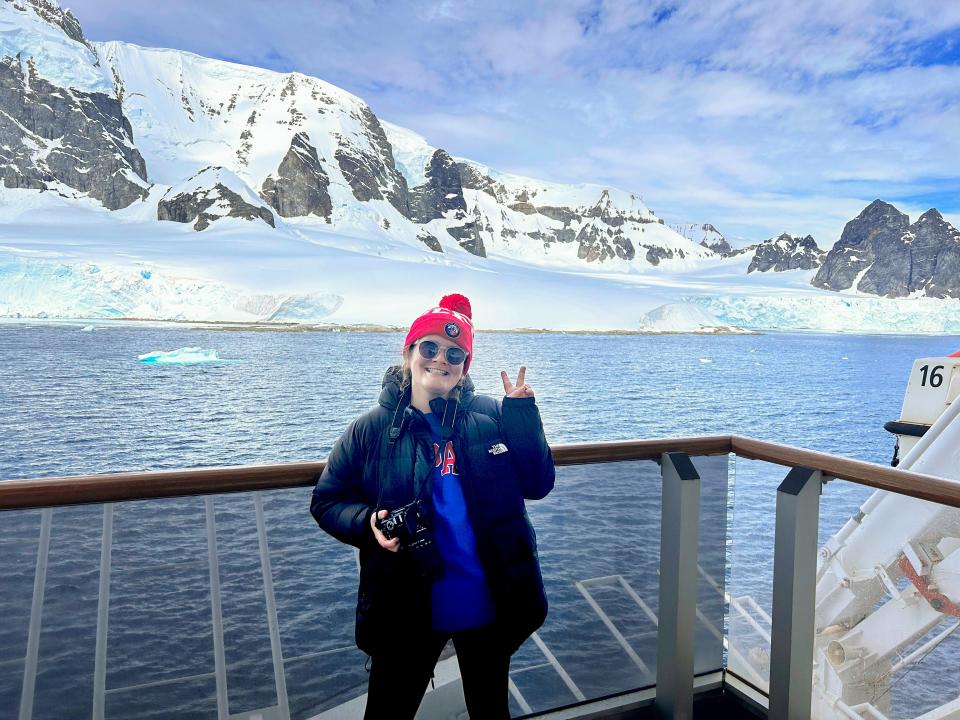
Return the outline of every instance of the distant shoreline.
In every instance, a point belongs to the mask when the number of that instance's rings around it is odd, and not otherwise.
[[[164,320],[137,318],[18,318],[2,317],[0,324],[21,325],[41,324],[55,326],[124,326],[179,327],[183,328],[224,331],[291,332],[345,332],[404,333],[408,327],[377,324],[298,323],[288,322]],[[737,329],[673,330],[615,329],[573,329],[567,330],[544,328],[479,329],[478,333],[597,335],[732,335],[762,335],[760,331]]]

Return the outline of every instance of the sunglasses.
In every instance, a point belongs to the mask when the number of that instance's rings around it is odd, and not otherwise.
[[[466,359],[468,353],[457,346],[449,346],[444,349],[445,358],[447,363],[454,366],[461,365]],[[441,348],[435,341],[425,340],[417,344],[421,357],[430,360],[435,358],[439,353]]]

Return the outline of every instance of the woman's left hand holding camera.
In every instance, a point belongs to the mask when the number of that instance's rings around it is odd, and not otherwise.
[[[400,539],[396,537],[388,541],[383,534],[376,526],[376,520],[386,518],[390,511],[384,510],[380,510],[379,512],[375,512],[370,515],[370,524],[374,535],[379,545],[383,548],[391,552],[397,552],[399,549]]]

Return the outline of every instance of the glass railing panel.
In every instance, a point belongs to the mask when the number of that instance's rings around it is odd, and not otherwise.
[[[109,552],[109,564],[105,566],[98,546],[93,558],[109,572],[109,588],[100,601],[106,606],[106,647],[101,659],[105,675],[102,688],[106,718],[161,718],[164,713],[201,714],[216,713],[216,706],[210,578],[205,505],[201,497],[166,500],[129,502],[100,507],[98,528]]]
[[[736,457],[731,464],[732,469],[728,534],[728,568],[727,669],[763,692],[767,692],[769,683],[770,633],[772,601],[773,557],[776,500],[776,489],[790,469],[778,465]]]
[[[41,512],[30,510],[17,513],[0,513],[0,577],[4,578],[0,584],[0,617],[4,618],[0,625],[0,707],[14,710],[14,717],[19,706],[22,685],[35,572],[37,560],[37,547],[41,524]]]
[[[178,717],[217,717],[219,693],[225,713],[250,717],[284,717],[279,688],[285,688],[290,718],[306,719],[365,692],[364,657],[352,644],[357,574],[353,551],[319,532],[308,512],[309,489],[264,493],[263,533],[259,532],[253,493],[2,513],[0,528],[0,603],[5,621],[0,624],[0,704],[18,717],[25,681],[34,688],[27,718],[101,717],[127,720]],[[272,606],[278,619],[279,642],[272,646],[267,609]],[[45,580],[36,582],[37,555],[45,547],[48,554]],[[28,655],[32,607],[38,642],[35,663]],[[268,602],[263,559],[269,560],[273,601]],[[43,515],[51,517],[49,541],[44,543]],[[261,555],[261,534],[267,551]]]
[[[285,679],[291,719],[305,720],[357,699],[366,693],[367,673],[365,669],[366,656],[355,647],[354,636],[358,567],[354,549],[340,543],[318,528],[308,511],[311,488],[265,492],[261,494],[269,548],[269,553],[285,671]],[[263,635],[264,648],[269,652],[269,644]]]
[[[550,604],[550,615],[538,636],[586,699],[654,684],[656,668],[656,625],[635,598],[646,605],[655,618],[658,586],[660,507],[660,469],[654,462],[611,463],[557,468],[556,488],[546,500],[528,505],[538,536],[541,563]],[[515,683],[534,711],[569,704],[577,700],[575,692],[565,687],[545,696],[542,681],[536,683],[538,673],[527,669],[545,663],[545,652],[531,640],[514,657]]]
[[[691,458],[701,480],[700,506],[698,536],[698,591],[694,670],[696,674],[712,672],[724,668],[724,648],[723,644],[726,612],[725,594],[727,561],[728,491],[728,472],[732,457],[726,454],[715,456],[699,456]]]
[[[99,513],[93,508],[67,507],[41,513],[41,523],[33,540],[34,552],[48,552],[42,599],[36,595],[36,607],[42,614],[42,624],[35,624],[37,654],[24,663],[25,680],[34,682],[32,718],[56,720],[64,717],[64,707],[75,708],[75,716],[89,716],[92,708],[92,684],[97,606],[100,533]],[[34,579],[32,572],[30,577],[18,577],[13,592],[19,595],[29,591],[31,600],[26,607],[33,611]],[[24,528],[13,519],[26,520],[21,514],[4,513],[3,534],[18,534]],[[44,533],[44,514],[49,520],[49,543],[41,543]],[[29,643],[18,648],[17,654],[26,657]],[[13,707],[19,707],[19,691]]]
[[[832,480],[825,486],[821,500],[814,666],[813,713],[815,718],[884,716],[892,719],[953,716],[960,702],[960,510],[891,493],[877,492],[854,483]]]
[[[539,536],[540,556],[551,609],[543,629],[520,649],[512,664],[514,683],[530,709],[537,712],[559,707],[584,698],[589,699],[654,685],[656,677],[662,480],[659,466],[651,460],[558,467],[556,488],[547,499],[527,505]],[[723,668],[724,603],[728,456],[691,458],[701,478],[699,541],[698,612],[695,640],[695,672],[702,673]]]
[[[218,496],[212,501],[215,509],[226,666],[231,715],[277,705],[278,701],[275,685],[269,681],[274,676],[269,637],[268,610],[261,564],[260,551],[253,494]],[[297,523],[304,526],[310,518],[306,513],[304,501],[309,493],[302,491]],[[282,525],[273,525],[274,534],[284,529]]]
[[[511,667],[516,688],[531,710],[538,712],[588,699],[654,685],[656,670],[656,614],[658,595],[661,483],[660,467],[653,461],[629,461],[558,467],[555,489],[542,501],[528,503],[528,510],[537,533],[540,559],[550,608],[545,625],[515,654]]]

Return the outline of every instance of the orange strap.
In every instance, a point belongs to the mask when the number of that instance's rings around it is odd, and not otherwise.
[[[929,583],[925,577],[920,576],[906,556],[901,556],[898,565],[904,574],[927,601],[933,609],[946,615],[960,617],[960,604],[954,602],[941,592],[931,589]]]

